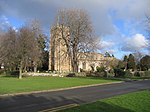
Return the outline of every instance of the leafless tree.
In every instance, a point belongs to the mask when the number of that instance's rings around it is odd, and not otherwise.
[[[73,10],[69,9],[70,10],[60,10],[57,15],[56,17],[55,26],[58,25],[61,33],[61,35],[65,43],[65,45],[67,49],[67,53],[71,61],[72,70],[73,72],[77,72],[78,70],[78,62],[79,52],[90,52],[94,51],[97,46],[97,38],[94,34],[94,32],[92,24],[89,16],[86,11],[82,10],[78,10],[74,9]],[[66,29],[70,30],[68,34],[66,34]]]
[[[138,52],[133,53],[133,56],[134,54],[136,64],[140,62],[140,59],[145,55],[143,54],[142,53],[137,51]]]
[[[17,38],[15,30],[12,30],[14,29],[10,27],[7,32],[3,33],[3,35],[1,35],[1,39],[0,50],[1,54],[0,52],[0,57],[1,63],[5,63],[5,67],[7,67],[7,69],[12,70],[16,69],[16,63],[17,65],[16,60],[16,52]]]
[[[36,27],[31,27],[31,28],[27,26],[23,26],[25,27],[20,28],[19,32],[18,45],[20,47],[16,47],[18,48],[18,57],[20,60],[20,75],[22,71],[24,68],[24,72],[27,68],[28,67],[32,67],[34,68],[34,72],[38,71],[37,70],[37,66],[41,64],[43,52],[42,53],[44,43],[41,42],[45,41],[43,39],[43,35],[37,30],[39,30],[38,27],[34,28]]]
[[[20,73],[19,78],[22,78],[22,72],[27,71],[27,69],[32,68],[34,68],[34,72],[36,72],[37,68],[38,65],[40,67],[43,56],[43,54],[45,46],[45,35],[42,34],[42,32],[40,32],[40,27],[36,25],[38,24],[33,23],[32,25],[26,25],[19,28],[17,32],[12,28],[8,29],[8,31],[0,35],[0,64],[2,64],[4,63],[5,68],[10,70],[14,70],[19,69]]]
[[[33,33],[34,35],[34,37],[36,41],[35,42],[37,43],[34,43],[38,46],[36,47],[34,47],[33,59],[34,71],[35,73],[37,71],[37,67],[42,65],[43,59],[44,58],[43,55],[45,51],[44,49],[46,48],[46,42],[49,42],[47,40],[47,36],[46,36],[43,34],[41,26],[39,21],[38,20],[35,20],[31,21],[30,25]]]

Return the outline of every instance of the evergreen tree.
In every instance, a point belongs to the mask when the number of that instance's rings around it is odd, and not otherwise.
[[[125,70],[127,70],[127,62],[128,58],[127,55],[125,55],[123,61],[125,65]]]
[[[144,56],[140,61],[140,63],[142,70],[148,70],[150,67],[150,56],[148,55]]]
[[[130,69],[135,70],[136,65],[134,56],[131,54],[130,54],[127,61],[127,69]]]
[[[127,62],[128,59],[127,55],[125,55],[123,61],[126,62]]]
[[[111,56],[107,51],[105,54],[105,57],[111,57]]]
[[[125,69],[125,63],[124,62],[120,60],[118,63],[117,68],[120,69]]]

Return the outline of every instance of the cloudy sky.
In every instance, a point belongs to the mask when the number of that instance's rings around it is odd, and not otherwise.
[[[139,51],[147,54],[148,53],[147,47],[149,44],[148,39],[148,35],[146,31],[146,19],[145,15],[150,15],[150,0],[0,0],[0,28],[3,29],[9,26],[13,26],[13,28],[17,30],[17,28],[21,27],[25,22],[31,20],[36,19],[40,20],[40,21],[45,33],[49,36],[49,30],[54,20],[56,14],[58,10],[62,9],[75,8],[87,10],[87,11],[91,17],[95,31],[98,37],[101,38],[101,46],[102,50],[101,51],[99,51],[103,53],[107,51],[114,54],[116,57],[121,59],[125,54],[129,54],[131,52]]]

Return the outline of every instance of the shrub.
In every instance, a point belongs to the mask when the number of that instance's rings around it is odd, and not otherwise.
[[[75,73],[70,73],[65,77],[75,77],[76,76]]]
[[[19,75],[19,71],[7,71],[6,73],[7,75],[18,76]]]
[[[107,77],[114,77],[114,69],[110,69],[107,73]]]
[[[139,72],[135,72],[134,75],[134,76],[141,77],[150,77],[150,71],[137,71]]]
[[[136,72],[135,71],[134,76],[140,77],[141,76],[140,72]]]
[[[105,71],[105,67],[103,66],[99,66],[101,67],[97,66],[96,68],[97,72],[104,72]]]
[[[144,74],[145,72],[145,77],[150,77],[150,71],[145,71]]]
[[[5,70],[1,69],[0,70],[0,75],[1,75],[5,74]]]
[[[145,77],[145,72],[143,71],[138,72],[140,73],[140,77]]]
[[[107,72],[106,71],[103,71],[99,72],[95,72],[95,76],[98,77],[106,77],[107,76]]]
[[[89,77],[94,77],[95,75],[95,73],[93,72],[86,72],[86,76]]]
[[[107,76],[107,72],[104,70],[107,69],[103,66],[99,66],[101,67],[97,66],[96,68],[97,72],[96,70],[95,75],[97,77],[106,77]]]
[[[19,75],[19,71],[12,71],[11,70],[10,75],[17,76]]]
[[[114,69],[110,69],[108,72],[111,74],[114,74]]]
[[[19,76],[19,71],[10,71],[2,70],[4,71],[0,71],[0,74],[8,75],[15,76]]]
[[[135,75],[133,74],[129,71],[125,71],[125,77],[133,77]]]
[[[114,69],[115,77],[124,77],[125,75],[125,71],[121,70],[123,69],[116,68]]]

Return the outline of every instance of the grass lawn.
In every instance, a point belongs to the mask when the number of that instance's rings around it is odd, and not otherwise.
[[[132,79],[135,80],[133,79],[137,80],[146,79],[150,79],[150,77],[131,77],[131,79]]]
[[[144,91],[136,92],[123,95],[110,98],[101,100],[93,103],[89,104],[82,105],[78,107],[76,107],[69,109],[61,111],[62,112],[150,112],[150,90],[146,90]]]
[[[62,77],[28,77],[21,79],[21,80],[15,77],[12,77],[0,76],[0,94],[13,93],[29,92],[32,91],[46,90],[62,88],[72,87],[79,86],[95,84],[99,84],[103,83],[114,82],[118,80],[108,80],[100,78],[83,77],[68,78],[66,77],[60,78]]]

